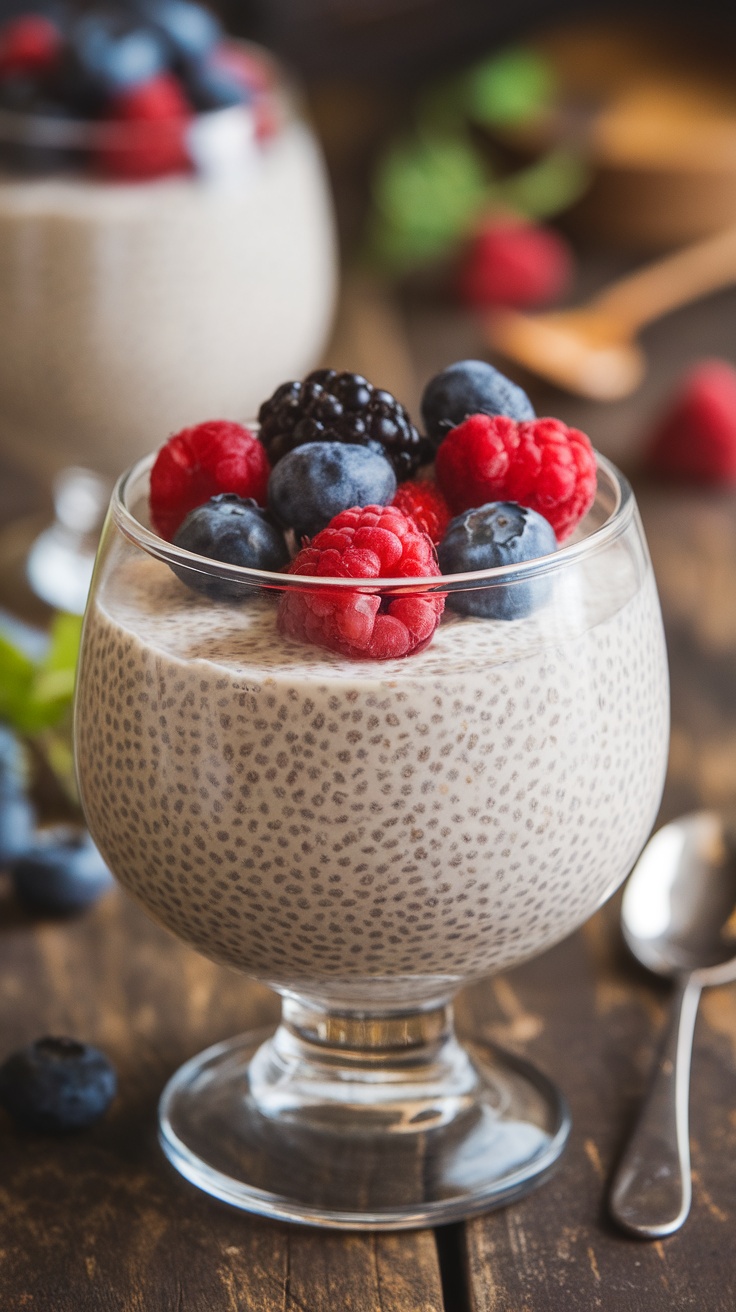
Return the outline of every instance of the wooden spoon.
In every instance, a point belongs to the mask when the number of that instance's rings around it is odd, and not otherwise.
[[[736,226],[657,261],[611,285],[583,307],[533,316],[514,311],[497,311],[487,319],[488,343],[508,358],[570,392],[603,401],[617,400],[632,393],[642,381],[646,367],[645,357],[635,339],[640,329],[663,315],[702,296],[736,282]]]

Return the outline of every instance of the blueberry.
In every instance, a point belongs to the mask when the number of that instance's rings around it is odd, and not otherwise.
[[[212,559],[252,569],[278,571],[288,564],[289,555],[283,533],[264,509],[260,508],[254,500],[241,498],[233,493],[224,493],[215,496],[189,513],[175,535],[174,545]],[[200,571],[177,567],[172,567],[179,578],[189,586],[215,600],[240,600],[257,590],[236,581],[230,582]]]
[[[129,9],[112,8],[92,10],[81,16],[71,29],[68,38],[65,60],[59,76],[62,98],[81,112],[92,112],[110,96],[147,82],[161,73],[168,66],[168,52],[160,35]]]
[[[193,108],[200,113],[242,105],[248,101],[249,95],[243,84],[239,81],[226,69],[221,67],[215,61],[187,61],[180,66],[179,74],[185,92]]]
[[[453,364],[430,380],[422,396],[421,411],[426,431],[435,448],[440,444],[449,431],[471,414],[506,415],[517,421],[527,421],[535,418],[535,412],[526,393],[486,361],[464,360]]]
[[[391,503],[398,485],[392,466],[384,456],[366,447],[328,441],[310,443],[297,447],[282,458],[271,472],[268,489],[269,505],[282,524],[293,529],[299,542],[304,536],[312,537],[329,523],[336,514],[349,507]]]
[[[170,52],[176,62],[181,60],[192,61],[204,59],[223,38],[223,30],[217,18],[206,8],[189,0],[131,0],[131,6],[166,42]]]
[[[555,551],[557,543],[551,524],[536,512],[513,502],[499,502],[468,510],[452,520],[438,549],[438,560],[442,573],[448,575],[506,566],[541,557]],[[523,618],[548,601],[551,589],[549,576],[448,592],[447,606],[462,614],[504,620]]]
[[[0,795],[11,793],[17,793],[23,791],[25,774],[23,749],[17,737],[7,726],[0,724]]]
[[[34,828],[34,812],[32,806],[23,794],[14,790],[0,790],[0,869],[5,867],[28,851],[32,844]]]
[[[78,826],[62,825],[37,833],[36,840],[10,867],[14,890],[19,901],[31,910],[53,914],[63,914],[84,909],[95,902],[112,887],[114,881],[99,852],[86,830]]]
[[[30,1129],[48,1132],[61,1132],[85,1128],[99,1119],[106,1111],[117,1091],[116,1073],[108,1058],[98,1049],[64,1037],[45,1037],[12,1054],[0,1065],[0,1104],[21,1125]]]

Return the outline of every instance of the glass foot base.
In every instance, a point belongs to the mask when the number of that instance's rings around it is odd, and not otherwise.
[[[408,1049],[384,1048],[384,1061],[374,1051],[372,1066],[361,1051],[358,1068],[342,1061],[335,1070],[334,1048],[304,1054],[304,1036],[282,1024],[273,1037],[253,1032],[214,1046],[189,1061],[169,1080],[160,1102],[160,1139],[167,1157],[186,1179],[214,1197],[247,1211],[287,1221],[332,1228],[378,1230],[413,1228],[457,1221],[517,1199],[543,1180],[562,1153],[570,1130],[569,1110],[561,1093],[531,1065],[485,1042],[460,1045],[451,1031],[434,1036],[435,1042]]]

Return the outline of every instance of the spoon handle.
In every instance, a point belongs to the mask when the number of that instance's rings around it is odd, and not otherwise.
[[[590,306],[610,317],[632,334],[659,317],[708,293],[736,282],[736,227],[732,226],[665,256],[619,280],[597,296]]]
[[[691,1189],[688,1112],[690,1066],[694,1026],[702,987],[687,975],[678,982],[670,1020],[650,1090],[614,1178],[610,1199],[610,1210],[613,1217],[625,1230],[638,1237],[655,1239],[674,1233],[684,1222],[690,1209]]]

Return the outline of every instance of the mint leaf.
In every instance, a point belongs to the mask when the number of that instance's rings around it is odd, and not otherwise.
[[[29,699],[35,673],[34,663],[26,654],[0,634],[0,721],[6,722],[14,729],[23,730],[25,710]]]
[[[59,725],[71,708],[81,633],[81,618],[72,615],[58,614],[53,622],[47,651],[41,661],[35,662],[22,650],[0,635],[0,718],[22,735],[33,736]]]
[[[579,199],[589,185],[590,172],[580,157],[562,148],[551,152],[527,168],[507,177],[499,186],[498,191],[503,203],[510,209],[536,221],[551,217],[563,211]]]
[[[475,214],[488,204],[493,189],[480,156],[464,136],[429,133],[395,146],[385,155],[378,168],[374,183],[376,214],[372,236],[373,249],[388,262],[410,264],[440,255],[466,232]]]
[[[537,115],[549,104],[555,89],[555,77],[551,65],[539,54],[532,50],[519,47],[508,50],[477,65],[466,74],[464,80],[464,96],[467,112],[476,122],[491,126],[506,126],[523,122]]]

